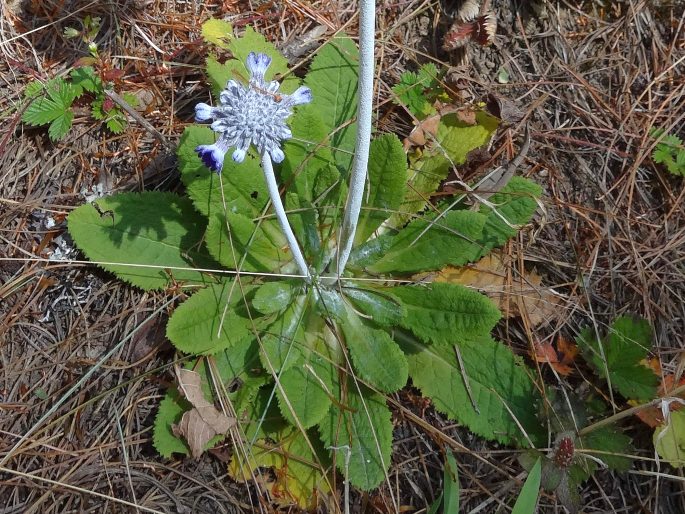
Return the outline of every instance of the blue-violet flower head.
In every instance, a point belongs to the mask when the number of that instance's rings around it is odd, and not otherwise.
[[[208,168],[220,173],[223,166],[224,158],[230,148],[236,147],[231,156],[235,162],[243,162],[250,144],[254,144],[261,156],[268,154],[274,162],[282,162],[285,156],[280,147],[282,141],[291,138],[292,134],[285,120],[292,114],[292,106],[311,102],[312,98],[311,90],[303,85],[291,94],[277,93],[280,85],[277,81],[265,82],[265,73],[271,62],[271,58],[267,54],[250,52],[245,62],[250,73],[249,85],[244,85],[234,80],[229,80],[225,89],[219,94],[219,106],[213,107],[200,102],[195,108],[195,121],[212,121],[211,129],[219,134],[218,140],[212,145],[199,145],[195,150]]]

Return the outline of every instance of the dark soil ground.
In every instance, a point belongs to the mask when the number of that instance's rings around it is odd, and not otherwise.
[[[64,32],[88,15],[103,19],[97,43],[110,67],[124,70],[119,86],[141,97],[139,112],[173,147],[192,116],[192,105],[209,97],[202,66],[207,51],[200,37],[200,24],[209,17],[226,18],[238,29],[250,24],[281,48],[291,48],[298,37],[321,25],[328,31],[293,62],[305,62],[317,47],[341,27],[354,36],[357,30],[356,2],[220,0],[201,3],[158,0],[9,0],[0,5],[0,367],[0,513],[141,512],[186,513],[270,512],[272,508],[256,487],[237,484],[227,477],[224,462],[209,453],[200,459],[162,460],[151,445],[151,428],[158,403],[171,379],[174,353],[163,337],[170,296],[141,292],[124,285],[82,259],[65,233],[65,216],[95,190],[181,189],[172,152],[135,120],[119,137],[104,129],[81,109],[67,138],[52,144],[46,130],[21,123],[24,86],[33,79],[45,80],[67,72],[88,50],[79,39],[65,39]],[[544,186],[543,206],[534,223],[505,249],[518,269],[536,269],[555,302],[545,323],[531,323],[525,314],[501,323],[498,336],[527,359],[534,343],[570,339],[585,325],[602,331],[616,317],[627,312],[647,318],[654,328],[656,356],[664,374],[682,374],[685,322],[685,183],[652,161],[651,126],[685,137],[685,33],[681,1],[492,1],[499,23],[495,45],[448,53],[440,49],[458,2],[378,1],[378,127],[405,137],[413,127],[406,113],[388,100],[401,72],[428,61],[452,67],[447,80],[471,104],[501,98],[521,112],[504,123],[489,148],[485,165],[459,170],[470,181],[512,159],[523,146],[528,126],[531,146],[517,171]],[[462,513],[506,512],[525,475],[513,450],[486,443],[437,415],[410,387],[395,397],[395,450],[388,482],[372,494],[352,494],[351,512],[392,512],[395,503],[408,512],[424,512],[441,490],[444,448],[458,451]],[[624,426],[637,447],[635,468],[625,473],[598,472],[580,491],[584,512],[685,513],[682,471],[655,462],[650,430],[634,417]],[[543,372],[549,385],[578,390],[603,386],[577,368],[568,376]],[[554,494],[541,497],[540,512],[565,512]],[[615,413],[629,407],[618,402]]]

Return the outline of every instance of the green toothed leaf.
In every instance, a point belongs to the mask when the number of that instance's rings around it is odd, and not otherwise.
[[[345,387],[346,395],[341,395],[341,389],[335,391],[336,396],[343,398],[344,410],[334,404],[319,425],[319,432],[326,447],[341,447],[335,452],[337,468],[343,473],[347,472],[347,477],[351,484],[365,491],[373,489],[382,482],[390,465],[390,459],[392,447],[392,428],[391,415],[383,397],[348,379]],[[350,447],[349,473],[345,467],[345,445]]]
[[[108,271],[115,273],[121,279],[145,290],[162,289],[175,282],[182,285],[192,285],[203,284],[209,281],[209,276],[193,268],[216,269],[217,263],[210,258],[201,242],[207,221],[194,209],[189,199],[170,193],[149,191],[141,193],[123,193],[100,199],[95,202],[100,212],[92,205],[88,204],[78,207],[68,216],[68,229],[76,244],[89,259]]]
[[[359,56],[357,47],[351,39],[344,35],[339,35],[332,39],[318,51],[311,64],[304,82],[312,89],[313,101],[320,113],[325,127],[331,135],[330,144],[337,164],[342,174],[347,175],[351,164],[355,146],[358,75]]]

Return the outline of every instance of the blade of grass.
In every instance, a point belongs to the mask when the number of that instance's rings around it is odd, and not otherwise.
[[[512,514],[534,514],[536,509],[541,479],[541,461],[539,457],[535,464],[531,470],[527,478],[512,510]]]

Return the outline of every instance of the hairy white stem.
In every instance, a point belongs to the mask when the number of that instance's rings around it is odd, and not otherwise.
[[[296,238],[289,223],[280,196],[278,186],[276,180],[270,155],[265,152],[261,157],[261,163],[271,201],[282,231],[286,238],[295,261],[300,271],[301,275],[307,279],[307,281],[311,280],[311,275]]]
[[[371,133],[374,67],[375,19],[375,0],[360,0],[360,56],[358,98],[357,130],[355,148],[349,189],[339,241],[339,251],[337,261],[337,276],[341,277],[350,255],[356,232],[366,181]]]

